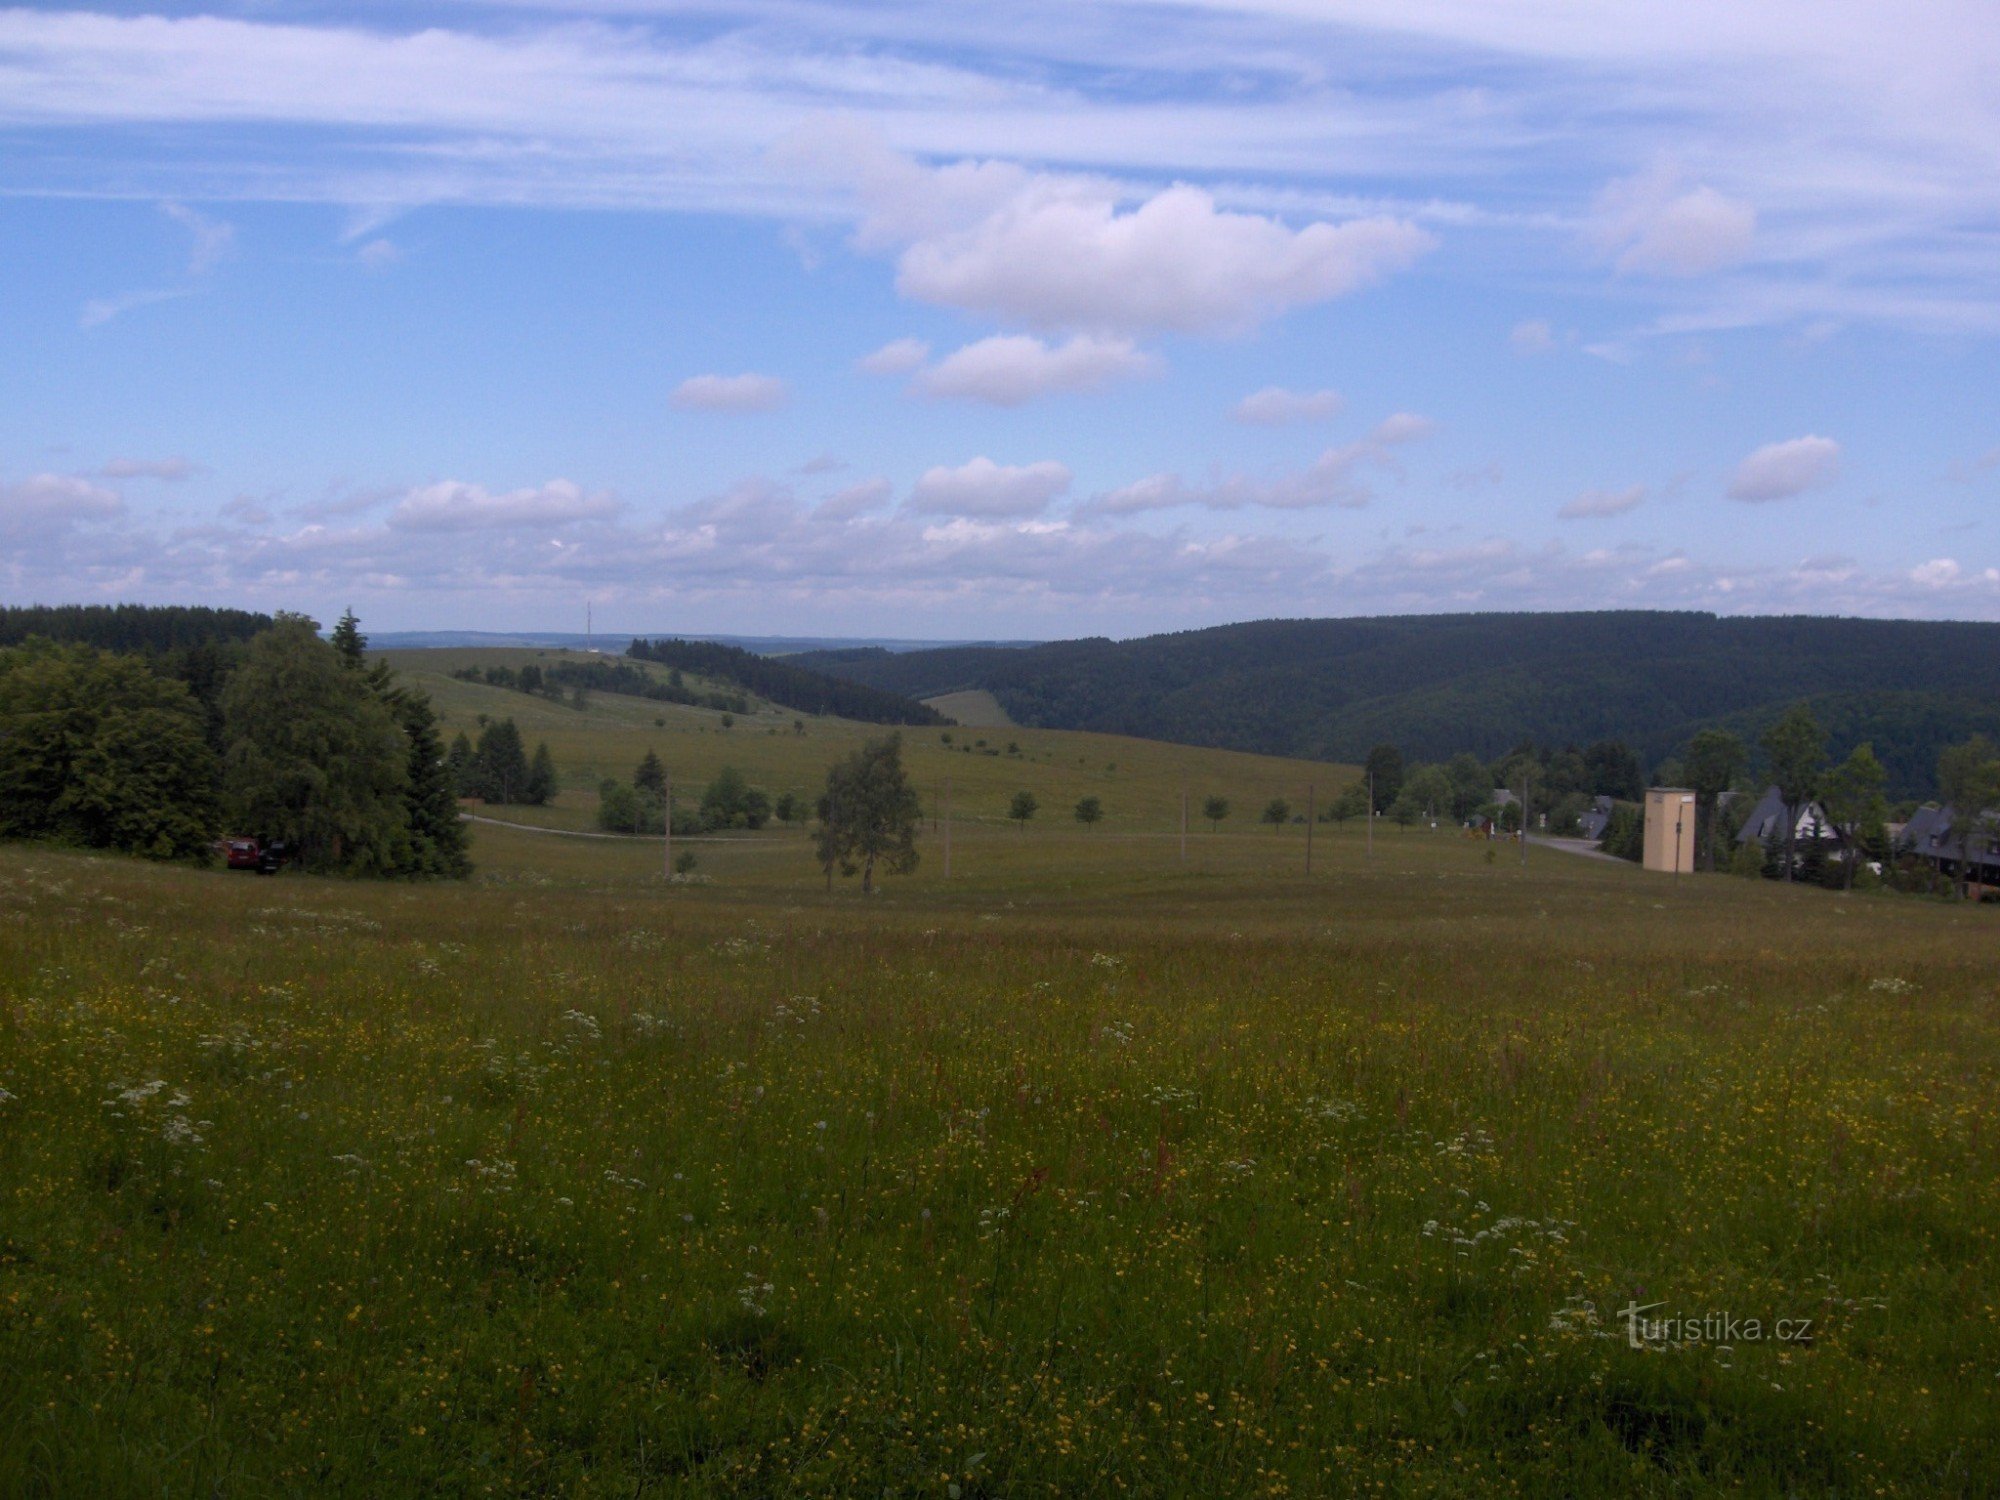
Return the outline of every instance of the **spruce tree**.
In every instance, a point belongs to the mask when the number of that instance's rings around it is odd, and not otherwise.
[[[510,717],[488,724],[481,734],[476,753],[477,778],[481,795],[491,803],[512,804],[523,800],[529,773],[529,763],[518,728]]]
[[[557,770],[546,742],[539,742],[532,760],[525,785],[525,801],[530,805],[543,806],[555,796],[559,786]]]

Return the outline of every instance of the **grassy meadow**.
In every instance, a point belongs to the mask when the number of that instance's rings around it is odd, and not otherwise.
[[[1443,833],[1320,829],[1308,878],[1302,829],[1254,827],[1254,810],[1330,770],[1095,737],[1008,730],[1021,755],[965,755],[908,730],[919,780],[954,775],[954,878],[927,827],[922,868],[865,903],[845,881],[828,896],[796,828],[701,844],[698,882],[662,881],[657,844],[477,826],[474,880],[448,888],[222,874],[8,845],[0,865],[0,1495],[647,1495],[1983,1494],[2000,1474],[2000,952],[1991,911],[1711,877],[1676,880],[1542,848],[1519,854]],[[446,680],[447,717],[510,711],[564,763],[564,815],[587,823],[589,787],[655,744],[693,779],[728,761],[779,791],[870,731],[755,714],[724,732],[701,712],[599,699],[588,715]],[[1241,802],[1224,831],[1174,837],[1182,780]],[[1621,1307],[1684,1320],[1631,1348]],[[1084,830],[1066,812],[1084,790],[1104,796],[1108,821]],[[1001,815],[1021,785],[1046,809],[1025,831]]]

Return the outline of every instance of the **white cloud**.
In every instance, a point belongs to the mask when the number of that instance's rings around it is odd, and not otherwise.
[[[53,536],[64,533],[78,523],[111,520],[125,513],[123,499],[115,492],[75,476],[43,472],[17,481],[0,481],[0,533],[16,539]]]
[[[1768,444],[1753,451],[1740,463],[1726,491],[1731,498],[1752,503],[1790,498],[1830,482],[1837,470],[1842,448],[1836,441],[1810,434],[1800,438]]]
[[[582,521],[609,519],[622,508],[614,498],[602,492],[587,493],[570,480],[558,479],[539,486],[496,494],[480,486],[450,479],[412,489],[389,514],[388,525],[403,530],[458,531],[500,528],[564,526]]]
[[[99,471],[103,477],[112,479],[151,478],[171,482],[185,480],[200,472],[201,466],[182,456],[176,455],[157,459],[148,459],[121,457],[110,460]]]
[[[1272,385],[1243,398],[1232,410],[1233,419],[1245,424],[1263,426],[1280,426],[1292,423],[1327,420],[1340,414],[1346,403],[1339,391],[1324,389],[1308,392],[1296,392]]]
[[[1178,474],[1158,473],[1094,498],[1086,508],[1092,514],[1121,515],[1188,507],[1224,512],[1249,508],[1290,511],[1331,508],[1360,509],[1370,504],[1374,492],[1358,477],[1366,465],[1394,466],[1394,448],[1424,438],[1435,429],[1429,418],[1402,412],[1382,421],[1365,439],[1325,450],[1310,466],[1296,473],[1267,478],[1239,474],[1213,477],[1207,484],[1188,484]]]
[[[908,503],[912,512],[978,519],[1030,518],[1044,513],[1051,501],[1068,489],[1072,479],[1071,470],[1057,461],[1043,461],[1023,466],[1000,465],[982,456],[956,468],[932,467],[916,481]]]
[[[1648,487],[1642,484],[1636,484],[1619,490],[1596,489],[1584,491],[1562,506],[1557,513],[1559,518],[1567,520],[1605,518],[1628,513],[1642,504],[1648,496]]]
[[[1943,558],[1931,560],[1910,570],[1909,577],[1916,584],[1929,588],[1945,588],[1957,583],[1964,571],[1955,559]]]
[[[1367,438],[1367,445],[1374,448],[1401,445],[1427,438],[1436,431],[1436,423],[1430,418],[1410,412],[1397,412],[1381,421]]]
[[[1510,332],[1509,341],[1516,354],[1529,355],[1550,351],[1555,345],[1555,337],[1550,323],[1545,320],[1526,320],[1516,324]]]
[[[384,270],[402,260],[402,251],[394,242],[384,237],[377,237],[364,242],[355,253],[355,259],[363,267],[370,270]]]
[[[812,513],[816,521],[846,521],[878,509],[887,503],[893,495],[893,486],[885,477],[873,477],[842,488],[819,504]]]
[[[910,373],[923,365],[930,353],[930,344],[910,336],[891,341],[856,362],[856,369],[862,373],[890,376]]]
[[[670,404],[681,410],[711,412],[768,412],[783,406],[789,397],[788,385],[780,378],[763,374],[746,373],[732,376],[706,374],[688,378],[678,385],[670,397]]]
[[[1160,361],[1136,349],[1129,339],[1077,335],[1056,347],[1028,335],[994,336],[960,348],[917,376],[916,389],[929,396],[972,400],[1013,407],[1045,394],[1093,390],[1115,381],[1156,373]]]
[[[1174,185],[1122,212],[1113,185],[1088,179],[1036,173],[1003,202],[969,225],[925,237],[904,250],[898,264],[897,288],[909,297],[1045,329],[1140,335],[1167,332],[1237,334],[1292,309],[1337,298],[1408,266],[1435,244],[1431,236],[1406,219],[1379,216],[1293,228],[1274,218],[1219,209],[1210,192],[1187,184]]]
[[[1619,270],[1657,276],[1686,277],[1717,271],[1748,257],[1757,229],[1757,214],[1750,204],[1729,198],[1708,185],[1686,186],[1678,169],[1664,163],[1635,176],[1614,180],[1599,192],[1593,207],[1592,238]]]

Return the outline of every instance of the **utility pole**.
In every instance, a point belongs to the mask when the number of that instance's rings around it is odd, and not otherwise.
[[[1521,862],[1525,868],[1527,861],[1527,849],[1529,829],[1529,789],[1530,779],[1529,774],[1524,768],[1521,813]]]
[[[1180,861],[1185,866],[1187,859],[1187,843],[1189,812],[1189,793],[1184,782],[1181,803],[1180,832]]]
[[[673,874],[672,835],[672,790],[670,773],[663,775],[663,875],[670,880]]]
[[[1309,783],[1308,792],[1308,811],[1305,861],[1306,873],[1309,877],[1312,872],[1313,838],[1316,815],[1316,788],[1314,784]]]
[[[949,802],[951,784],[948,778],[944,782],[943,791],[944,805],[942,813],[944,878],[948,880],[951,875],[951,813]]]
[[[1375,815],[1375,807],[1373,789],[1374,783],[1372,770],[1368,775],[1366,821],[1367,842],[1366,847],[1366,856],[1371,859],[1373,847],[1372,834]]]

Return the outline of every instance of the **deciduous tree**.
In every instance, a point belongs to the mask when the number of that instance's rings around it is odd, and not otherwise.
[[[900,760],[900,735],[871,741],[831,768],[816,810],[820,824],[814,836],[816,854],[826,873],[829,890],[836,866],[845,875],[861,872],[863,894],[872,893],[876,866],[898,874],[915,870],[919,857],[914,840],[920,810],[918,797]]]

